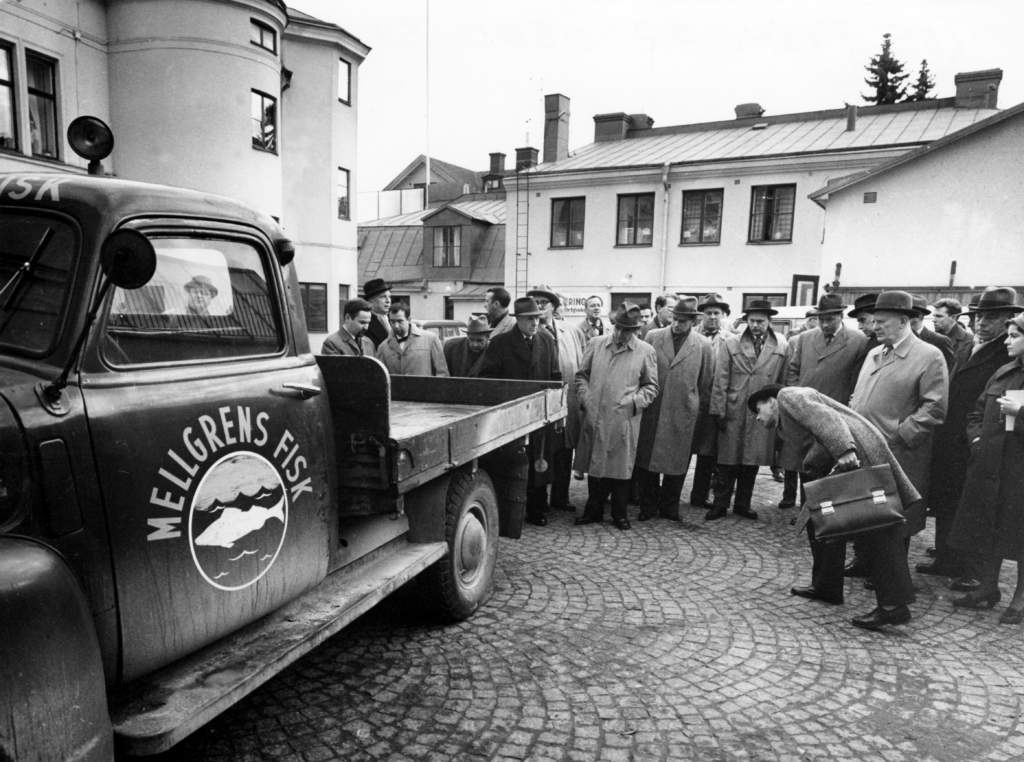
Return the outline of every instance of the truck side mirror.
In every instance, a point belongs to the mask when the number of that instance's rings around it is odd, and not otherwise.
[[[148,283],[154,274],[156,267],[156,253],[149,239],[140,232],[127,228],[113,232],[102,244],[100,255],[100,266],[106,277],[116,286],[123,289],[136,289]]]
[[[289,239],[283,238],[279,238],[274,241],[275,254],[280,267],[285,267],[294,260],[295,252],[295,248],[293,243]]]

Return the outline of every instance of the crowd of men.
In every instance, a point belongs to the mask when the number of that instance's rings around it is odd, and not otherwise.
[[[638,305],[626,302],[608,312],[600,295],[586,299],[585,316],[576,324],[560,319],[561,297],[544,285],[513,301],[504,288],[488,290],[482,315],[470,319],[463,335],[442,345],[437,337],[411,323],[408,304],[391,302],[389,285],[379,278],[366,283],[363,297],[346,303],[342,328],[324,342],[323,353],[374,355],[394,374],[445,375],[567,382],[569,418],[531,442],[526,519],[545,526],[549,509],[577,510],[568,502],[571,473],[587,478],[588,499],[575,524],[601,523],[608,502],[613,526],[629,531],[628,503],[639,503],[638,521],[660,518],[677,521],[685,477],[694,455],[697,459],[688,503],[705,511],[705,521],[722,520],[731,512],[749,521],[759,518],[751,503],[755,479],[762,465],[786,471],[780,510],[796,506],[798,486],[839,470],[889,462],[900,487],[905,523],[856,537],[852,562],[846,564],[846,542],[819,543],[807,523],[812,559],[811,584],[790,590],[794,595],[831,604],[843,602],[844,577],[866,577],[879,605],[851,622],[868,630],[909,621],[914,592],[907,561],[909,538],[924,527],[926,514],[935,516],[933,560],[916,566],[918,573],[949,576],[952,588],[972,594],[980,586],[982,560],[952,534],[968,466],[967,417],[992,374],[1010,360],[1005,343],[1007,321],[1023,309],[1013,288],[990,287],[976,297],[965,311],[955,299],[942,299],[929,306],[922,298],[897,290],[861,295],[849,306],[835,293],[826,293],[808,314],[808,325],[786,337],[772,330],[773,305],[751,300],[733,325],[730,305],[714,292],[700,297],[669,293],[658,296],[649,318]],[[843,317],[855,318],[858,329],[847,327]],[[923,324],[931,314],[934,331]],[[805,511],[792,523],[807,521]]]

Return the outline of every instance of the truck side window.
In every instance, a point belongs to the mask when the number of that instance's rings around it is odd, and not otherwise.
[[[110,304],[102,347],[105,359],[113,365],[144,364],[245,357],[277,353],[283,346],[281,323],[265,260],[256,246],[246,241],[214,238],[155,237],[151,239],[157,254],[157,267],[153,279],[140,289],[129,291],[116,289]]]

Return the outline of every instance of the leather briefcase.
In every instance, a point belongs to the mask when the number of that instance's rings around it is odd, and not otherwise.
[[[805,484],[806,506],[817,541],[834,541],[845,540],[855,535],[903,523],[902,507],[891,467],[887,463],[831,475]]]

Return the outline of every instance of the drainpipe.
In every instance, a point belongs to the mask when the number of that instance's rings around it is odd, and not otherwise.
[[[661,180],[664,191],[663,206],[663,237],[661,257],[661,268],[659,289],[659,293],[665,293],[667,289],[666,279],[667,275],[667,265],[669,233],[668,227],[669,211],[669,190],[671,186],[668,181],[668,177],[671,163],[667,162],[663,166]]]

